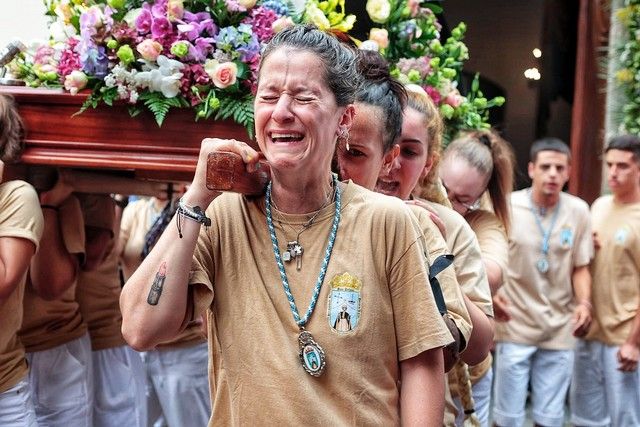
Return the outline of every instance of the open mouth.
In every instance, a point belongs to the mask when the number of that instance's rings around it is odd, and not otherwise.
[[[379,179],[376,184],[375,190],[384,194],[394,194],[398,191],[400,183],[397,181],[393,181],[381,180]]]
[[[289,144],[299,142],[304,138],[303,134],[295,132],[269,132],[269,136],[273,143],[278,144]]]

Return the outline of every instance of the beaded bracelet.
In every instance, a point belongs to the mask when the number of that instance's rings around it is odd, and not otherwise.
[[[205,215],[205,212],[198,206],[191,207],[185,204],[181,197],[178,202],[178,207],[176,211],[176,223],[178,231],[179,237],[182,238],[182,227],[181,218],[184,217],[186,218],[204,225],[207,227],[211,225],[211,219]]]

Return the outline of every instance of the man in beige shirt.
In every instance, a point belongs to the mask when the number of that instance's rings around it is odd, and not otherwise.
[[[640,294],[640,139],[634,136],[619,136],[612,139],[607,146],[605,155],[608,184],[613,194],[601,197],[592,204],[591,213],[596,251],[592,265],[594,318],[592,327],[584,340],[579,340],[577,344],[571,394],[572,423],[576,425],[605,426],[640,426],[640,374],[638,368],[638,361],[640,357],[640,313],[638,309]]]
[[[498,426],[520,426],[524,420],[527,385],[531,381],[533,416],[536,425],[561,426],[564,421],[564,404],[571,377],[575,336],[585,335],[591,321],[590,284],[589,263],[593,253],[588,207],[585,202],[561,191],[569,176],[570,160],[569,148],[560,140],[548,138],[533,143],[528,171],[533,185],[529,188],[512,193],[510,200],[514,224],[509,240],[509,262],[507,280],[497,295],[507,304],[511,320],[496,325],[496,358],[494,420]]]

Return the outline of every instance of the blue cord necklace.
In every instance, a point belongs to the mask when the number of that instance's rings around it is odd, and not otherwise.
[[[309,332],[305,330],[305,326],[313,312],[319,296],[333,248],[341,215],[341,193],[338,187],[337,176],[332,173],[332,184],[335,190],[335,211],[331,230],[324,257],[310,303],[305,315],[301,318],[291,291],[281,255],[273,223],[271,208],[271,198],[272,182],[268,183],[265,200],[266,218],[276,262],[278,267],[283,287],[295,321],[300,329],[298,340],[300,350],[299,357],[302,365],[306,372],[313,376],[318,377],[323,373],[326,365],[326,360],[324,351]]]
[[[560,206],[560,200],[557,202],[549,228],[545,230],[542,223],[542,219],[535,207],[533,200],[532,191],[529,192],[530,200],[530,209],[534,216],[539,230],[542,236],[542,243],[541,247],[542,257],[537,261],[536,266],[540,273],[544,274],[548,272],[549,268],[548,254],[550,247],[550,238],[557,219]]]

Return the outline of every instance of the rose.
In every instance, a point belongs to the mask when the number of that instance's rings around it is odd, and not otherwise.
[[[272,30],[274,33],[278,33],[283,30],[294,26],[294,22],[293,21],[290,17],[286,16],[282,16],[272,23]]]
[[[256,3],[256,0],[237,0],[239,4],[248,10],[254,7]]]
[[[87,86],[88,80],[87,76],[83,72],[78,70],[75,70],[68,74],[65,79],[64,84],[65,89],[74,95],[78,93],[78,91],[83,89]]]
[[[417,16],[420,9],[420,0],[408,0],[407,3],[407,7],[409,8],[411,17],[415,17]]]
[[[228,62],[220,63],[215,60],[208,60],[205,64],[205,71],[209,76],[216,87],[222,89],[226,88],[234,84],[236,81],[238,69],[236,64],[233,62]]]
[[[167,17],[169,21],[174,22],[178,21],[182,19],[184,14],[184,7],[183,0],[169,0],[167,4]]]
[[[456,108],[460,106],[464,100],[464,99],[460,94],[457,89],[455,89],[448,93],[444,100],[444,103],[449,105],[454,108]]]
[[[388,20],[391,10],[390,4],[388,0],[368,0],[366,6],[366,10],[370,17],[372,21],[380,24],[384,23]]]
[[[183,41],[179,41],[172,44],[170,51],[172,54],[179,58],[182,58],[187,55],[189,51],[189,47],[187,42]]]
[[[148,61],[156,61],[157,57],[161,53],[163,48],[161,44],[151,39],[146,39],[136,46],[136,50],[141,54],[142,58]]]
[[[372,28],[369,35],[369,39],[375,41],[379,47],[383,49],[387,48],[389,44],[388,33],[387,29],[377,28]]]

